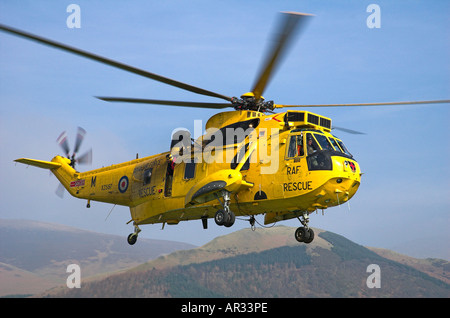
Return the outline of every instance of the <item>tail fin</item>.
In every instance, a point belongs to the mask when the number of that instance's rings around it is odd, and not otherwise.
[[[74,179],[76,179],[77,172],[70,166],[70,159],[65,158],[60,156],[55,156],[50,163],[50,161],[46,161],[33,159],[23,158],[14,161],[20,163],[37,167],[44,169],[49,169],[58,179],[65,188],[73,195],[74,195],[73,187],[70,186]]]
[[[15,160],[15,161],[23,164],[30,165],[45,169],[55,169],[60,167],[61,165],[61,163],[51,162],[39,160],[25,158]]]

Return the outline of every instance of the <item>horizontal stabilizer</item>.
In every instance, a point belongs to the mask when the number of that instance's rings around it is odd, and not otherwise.
[[[20,158],[22,159],[16,159],[15,162],[18,162],[23,164],[30,165],[41,168],[46,169],[55,169],[60,167],[61,165],[61,163],[52,162],[40,160],[24,158]]]

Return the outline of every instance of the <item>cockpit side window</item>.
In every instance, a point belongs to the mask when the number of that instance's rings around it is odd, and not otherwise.
[[[304,154],[303,140],[303,136],[300,134],[296,135],[291,135],[289,141],[289,145],[287,157],[289,158],[303,156]]]
[[[313,138],[312,134],[308,133],[306,136],[307,144],[306,143],[307,151],[307,155],[311,155],[312,154],[318,150],[320,150],[320,149],[315,139],[316,138]]]
[[[341,148],[339,146],[336,140],[336,139],[330,137],[329,139],[331,142],[336,151],[341,152],[343,152]]]
[[[342,141],[338,140],[337,141],[341,148],[344,152],[346,154],[352,157],[353,157],[352,155],[347,149],[344,145]]]

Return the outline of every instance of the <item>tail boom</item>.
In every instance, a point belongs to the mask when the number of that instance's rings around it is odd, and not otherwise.
[[[70,159],[56,155],[51,161],[46,161],[33,159],[23,158],[15,160],[16,162],[37,167],[44,169],[49,169],[57,178],[68,192],[73,196],[77,198],[129,206],[132,204],[129,193],[124,187],[117,186],[128,172],[129,164],[123,164],[89,171],[80,173],[70,166]]]

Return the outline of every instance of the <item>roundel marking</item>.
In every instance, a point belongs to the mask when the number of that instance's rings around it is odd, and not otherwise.
[[[118,186],[118,188],[121,193],[125,193],[126,192],[128,187],[129,181],[127,176],[123,176],[119,181]]]

